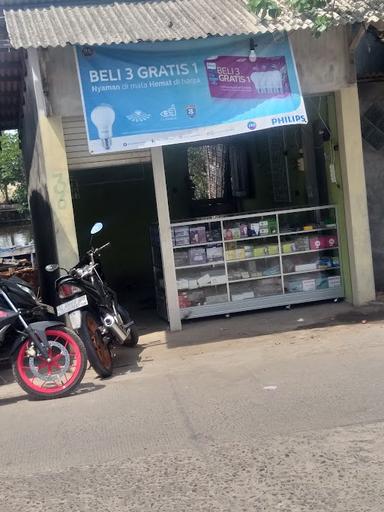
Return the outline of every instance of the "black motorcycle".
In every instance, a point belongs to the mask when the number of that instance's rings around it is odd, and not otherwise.
[[[127,310],[118,303],[116,293],[108,286],[104,280],[100,261],[98,259],[99,254],[111,244],[107,243],[98,248],[91,248],[76,266],[69,270],[61,269],[67,273],[56,281],[56,289],[60,299],[72,299],[57,306],[57,316],[68,314],[73,329],[76,329],[83,341],[86,348],[89,361],[98,375],[106,378],[112,374],[113,366],[111,351],[111,345],[121,345],[129,347],[133,347],[137,345],[139,338],[138,331]],[[91,247],[92,247],[92,236],[101,231],[103,227],[102,223],[96,223],[91,230]],[[47,265],[46,270],[50,272],[57,270],[59,265]]]
[[[36,296],[32,288],[24,281],[16,277],[12,277],[8,279],[0,279],[0,358],[5,359],[11,359],[15,379],[25,392],[34,398],[45,399],[62,397],[74,391],[81,381],[86,370],[87,360],[85,348],[80,338],[60,321],[53,319],[51,307],[41,303]]]

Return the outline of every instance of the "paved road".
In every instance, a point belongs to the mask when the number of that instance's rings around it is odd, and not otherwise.
[[[144,351],[129,354],[128,365],[120,368],[113,379],[101,382],[90,372],[78,395],[51,402],[29,402],[13,384],[0,386],[1,459],[0,464],[0,508],[1,512],[94,511],[186,511],[383,512],[384,504],[384,328],[380,321],[366,324],[347,325],[231,340],[205,345],[168,349],[161,339],[146,337]]]

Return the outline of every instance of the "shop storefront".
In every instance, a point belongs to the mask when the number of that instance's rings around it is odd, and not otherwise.
[[[192,318],[344,297],[346,288],[350,286],[347,240],[342,197],[335,192],[340,186],[336,129],[331,125],[335,116],[333,96],[307,97],[308,125],[276,128],[246,135],[165,148],[164,153],[172,233],[172,241],[180,315],[182,319]],[[158,313],[167,318],[163,269],[157,229],[152,230],[152,246]]]
[[[208,43],[203,39],[189,42],[184,62],[161,61],[162,43],[151,43],[150,53],[137,43],[113,48],[118,64],[105,65],[109,49],[89,38],[90,47],[66,48],[35,49],[39,42],[30,42],[29,63],[39,115],[39,128],[31,169],[30,191],[39,188],[38,176],[44,174],[53,219],[59,263],[64,267],[71,266],[87,244],[87,227],[97,219],[106,223],[105,236],[112,239],[112,249],[106,259],[116,287],[137,280],[137,288],[143,282],[150,289],[159,314],[168,320],[172,330],[181,329],[181,320],[304,302],[344,298],[358,305],[374,298],[372,266],[356,84],[351,73],[346,30],[340,27],[315,40],[310,32],[300,31],[290,35],[302,91],[296,86],[294,76],[286,72],[281,51],[286,35],[269,36],[271,51],[264,55],[259,35],[207,39],[214,45],[198,66],[196,58]],[[248,75],[247,88],[236,88],[245,96],[233,102],[238,109],[251,94],[258,95],[261,111],[233,111],[227,89],[217,85],[214,72],[220,66],[228,82],[240,82]],[[171,94],[158,101],[158,91],[167,87],[192,86],[199,88],[198,76],[208,77],[210,109]],[[234,58],[242,58],[248,70],[245,75],[234,70],[230,65]],[[95,55],[102,56],[98,67],[80,67],[79,58],[86,62]],[[169,55],[180,44],[169,39],[165,53]],[[206,119],[204,126],[193,126],[201,111]],[[117,91],[123,94],[115,105],[115,96],[104,96]],[[252,68],[259,58],[266,68]],[[121,55],[123,51],[131,52],[130,61]],[[143,95],[147,87],[151,88],[149,99]],[[228,108],[214,109],[227,101]],[[283,110],[276,110],[285,101]]]

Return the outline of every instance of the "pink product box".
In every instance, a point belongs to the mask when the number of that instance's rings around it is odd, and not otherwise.
[[[205,226],[196,226],[194,227],[190,227],[189,232],[190,243],[192,244],[197,243],[195,244],[201,243],[205,243],[207,240],[206,234],[206,230]]]
[[[207,262],[206,252],[206,248],[192,248],[190,249],[189,250],[189,261],[191,265],[194,265],[203,264]]]
[[[328,248],[337,247],[338,245],[338,240],[336,235],[324,235],[322,236],[312,237],[309,239],[310,247],[311,250],[315,250]]]

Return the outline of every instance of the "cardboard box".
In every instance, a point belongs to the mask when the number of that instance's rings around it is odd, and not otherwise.
[[[236,258],[234,259],[245,259],[245,252],[244,248],[237,248],[236,251]]]
[[[206,230],[205,226],[192,226],[189,229],[190,244],[206,243],[207,239],[206,234]]]
[[[197,279],[197,283],[199,287],[205,286],[210,284],[211,282],[211,278],[210,274],[207,273],[201,276],[201,277]]]
[[[316,290],[316,279],[306,279],[302,281],[302,289],[304,292]]]
[[[235,260],[236,258],[236,249],[227,249],[225,255],[227,260]]]
[[[206,255],[206,249],[204,248],[193,248],[189,249],[189,261],[191,265],[194,265],[203,264],[207,262]]]
[[[323,235],[324,243],[325,247],[329,248],[336,247],[338,246],[338,242],[337,235],[325,235],[324,237]]]
[[[174,244],[174,246],[183,246],[188,245],[190,244],[190,240],[189,235],[187,236],[179,236],[175,237]]]
[[[226,284],[227,280],[227,278],[225,274],[223,275],[211,276],[211,284],[214,285],[221,285]]]
[[[245,224],[240,224],[240,236],[244,238],[244,237],[248,237],[248,226]]]
[[[190,264],[189,257],[189,251],[187,250],[175,250],[174,253],[175,266],[178,267],[186,266]]]
[[[295,272],[303,272],[307,271],[316,270],[317,268],[317,263],[308,263],[306,264],[301,264],[295,265]]]
[[[188,289],[189,283],[188,284],[188,279],[178,279],[177,282],[177,289],[180,290],[184,290]]]
[[[229,229],[225,229],[224,234],[224,239],[227,240],[233,240],[233,234],[232,229],[228,228]]]
[[[188,280],[188,289],[190,289],[190,290],[199,288],[198,283],[196,279],[192,279]]]
[[[325,241],[323,236],[317,236],[315,237],[310,237],[309,241],[311,250],[318,250],[326,247],[325,245]]]
[[[255,246],[253,249],[253,256],[256,257],[261,257],[266,255],[267,253],[267,248],[264,246]]]
[[[232,230],[233,239],[240,239],[241,237],[241,233],[240,228],[232,228],[231,232]]]
[[[288,242],[286,243],[282,243],[281,248],[282,246],[282,252],[288,254],[296,251],[296,247],[294,243],[292,242]]]
[[[249,233],[250,236],[259,236],[260,230],[260,226],[259,222],[255,222],[250,224]]]
[[[331,276],[329,277],[328,278],[328,284],[329,288],[341,287],[341,276]]]
[[[275,255],[279,254],[279,249],[278,245],[268,245],[268,254],[271,255]]]
[[[221,246],[209,246],[211,247],[207,247],[206,252],[207,260],[208,262],[213,261],[221,261],[224,259],[223,256],[223,247]]]

